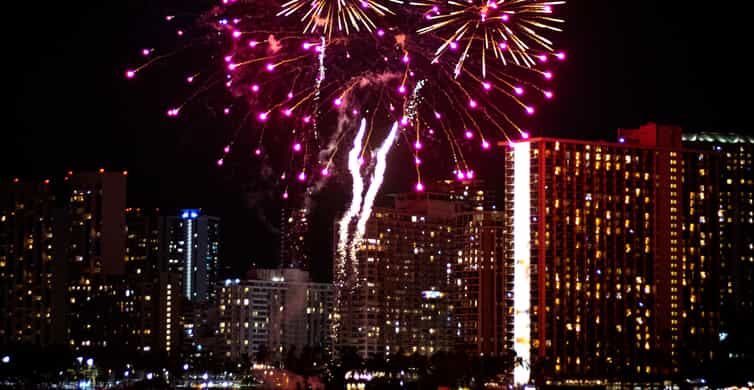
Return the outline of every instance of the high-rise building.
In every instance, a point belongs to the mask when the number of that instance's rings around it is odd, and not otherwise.
[[[512,294],[506,287],[512,270],[504,261],[504,216],[501,212],[476,211],[459,214],[456,218],[457,226],[458,259],[453,264],[455,292],[455,299],[453,311],[453,318],[460,332],[458,343],[466,353],[484,356],[507,356],[512,344],[508,336],[512,330],[512,325],[507,314],[508,309],[512,307]]]
[[[165,335],[161,331],[164,327],[161,313],[165,308],[161,298],[166,292],[160,276],[165,272],[164,251],[165,247],[164,232],[164,217],[160,217],[156,211],[151,211],[129,208],[126,212],[126,222],[127,228],[125,256],[127,295],[127,306],[131,328],[127,341],[141,352],[155,354],[166,352],[164,339]]]
[[[261,269],[254,272],[251,279],[239,280],[227,280],[223,286],[219,287],[219,333],[221,352],[228,360],[239,361],[246,358],[254,361],[262,350],[268,351],[270,359],[280,361],[291,351],[302,351],[305,346],[326,350],[330,348],[329,338],[333,291],[332,285],[310,282],[308,272],[296,269],[285,268],[283,269]]]
[[[94,352],[108,350],[115,353],[114,348],[122,348],[124,352],[134,347],[123,342],[117,343],[113,340],[126,340],[129,333],[130,290],[125,280],[125,263],[126,227],[125,223],[126,173],[101,171],[94,173],[69,174],[65,179],[69,186],[66,192],[66,220],[64,230],[60,235],[65,244],[66,275],[67,283],[65,292],[67,320],[67,342],[74,350]]]
[[[380,354],[391,355],[400,351],[431,354],[437,351],[448,351],[454,347],[457,327],[451,316],[455,278],[452,270],[457,258],[455,223],[456,204],[450,201],[447,194],[423,193],[394,196],[394,208],[375,208],[367,224],[364,239],[358,245],[356,254],[358,277],[353,285],[344,287],[338,293],[336,301],[338,326],[336,344],[338,348],[351,347],[362,357]]]
[[[708,132],[684,134],[683,139],[685,147],[711,152],[719,158],[719,167],[716,173],[712,173],[716,179],[719,193],[711,194],[706,188],[700,187],[694,195],[697,199],[712,196],[717,199],[717,209],[715,217],[719,225],[719,232],[712,232],[713,236],[719,237],[720,257],[720,329],[719,336],[725,358],[737,361],[754,360],[754,334],[748,328],[750,323],[754,323],[754,169],[752,164],[754,151],[754,137],[737,134],[727,134]]]
[[[680,130],[650,124],[634,131],[620,130],[618,143],[541,138],[511,142],[506,153],[505,190],[506,263],[514,269],[509,278],[513,294],[511,316],[514,363],[511,369],[516,384],[528,383],[531,377],[553,379],[605,379],[640,380],[681,375],[691,361],[698,367],[711,359],[716,339],[717,306],[715,300],[718,254],[714,233],[716,226],[714,199],[717,189],[711,177],[716,166],[711,153],[685,150],[680,147]],[[684,194],[696,185],[693,207],[688,207],[691,197]]]
[[[309,256],[307,251],[305,238],[309,227],[308,215],[310,210],[306,208],[284,208],[281,213],[280,238],[281,236],[280,261],[280,267],[286,268],[308,269],[309,263]]]
[[[0,187],[0,304],[3,308],[0,312],[0,341],[1,345],[18,344],[29,344],[43,346],[65,343],[65,296],[61,293],[65,288],[65,248],[58,234],[61,230],[60,225],[64,220],[63,210],[56,208],[56,200],[47,183],[24,183],[16,181],[12,183],[3,183]]]
[[[190,302],[214,302],[218,271],[218,264],[220,245],[220,220],[216,217],[202,215],[198,209],[185,209],[177,216],[167,218],[167,270],[181,274],[181,287],[183,296]]]

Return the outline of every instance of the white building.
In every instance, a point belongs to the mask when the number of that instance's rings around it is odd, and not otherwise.
[[[261,347],[266,346],[272,359],[282,359],[287,353],[289,348],[293,347],[300,351],[306,346],[328,349],[330,345],[330,318],[333,290],[331,284],[311,283],[308,272],[296,269],[263,269],[256,271],[256,277],[241,281],[237,279],[225,281],[224,285],[219,287],[218,294],[220,352],[232,360],[241,360],[245,356],[254,362]]]

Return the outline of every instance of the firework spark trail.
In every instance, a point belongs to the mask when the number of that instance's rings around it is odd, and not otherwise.
[[[371,215],[374,202],[377,194],[383,183],[387,164],[386,159],[397,137],[398,131],[398,124],[396,121],[392,126],[391,130],[376,153],[376,163],[371,181],[363,201],[363,205],[361,210],[355,231],[349,246],[350,251],[349,255],[353,269],[352,277],[357,277],[358,272],[356,254],[356,250],[364,236],[367,222]]]
[[[318,71],[315,83],[315,92],[314,96],[315,114],[313,125],[313,133],[315,141],[318,140],[318,136],[317,125],[319,113],[319,104],[321,92],[321,85],[325,78],[326,69],[325,64],[326,38],[322,35],[318,52]]]
[[[338,283],[342,285],[347,278],[345,277],[346,245],[348,241],[348,234],[351,221],[358,213],[362,203],[362,194],[364,185],[360,170],[361,166],[359,157],[361,152],[363,138],[366,127],[366,119],[362,118],[359,129],[354,139],[353,147],[348,155],[348,168],[351,174],[353,182],[352,187],[352,199],[348,209],[339,222],[338,246],[337,251],[338,261],[335,278]]]
[[[313,100],[314,106],[314,117],[312,121],[313,140],[317,143],[317,148],[319,148],[319,138],[318,125],[320,113],[320,107],[321,87],[326,75],[325,57],[326,45],[326,38],[322,35],[318,49],[318,71],[315,80],[315,87]],[[312,182],[307,188],[304,200],[304,207],[307,213],[311,212],[312,208],[312,195],[320,191],[324,185],[329,176],[329,160],[322,171],[322,175],[319,179]],[[322,153],[318,153],[318,162],[323,160]],[[339,128],[341,128],[341,123],[339,122]]]

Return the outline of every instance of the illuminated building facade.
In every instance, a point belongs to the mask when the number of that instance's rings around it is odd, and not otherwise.
[[[512,307],[512,293],[505,290],[513,271],[504,261],[504,214],[497,212],[476,211],[460,214],[456,217],[459,249],[457,258],[453,265],[454,275],[455,302],[452,314],[457,325],[460,347],[468,353],[484,356],[506,356],[512,347],[509,335],[512,331],[512,322],[508,321],[507,311]]]
[[[64,248],[58,235],[63,215],[61,209],[56,209],[55,197],[46,183],[2,183],[0,187],[0,304],[3,308],[0,312],[0,343],[4,345],[15,344],[50,345],[64,342],[64,295],[59,293],[64,290]]]
[[[309,265],[309,256],[307,251],[305,238],[309,228],[309,210],[306,208],[284,208],[282,211],[280,233],[281,237],[280,260],[280,266],[283,268],[289,268],[306,269]]]
[[[245,280],[227,280],[219,289],[218,303],[219,323],[219,344],[222,354],[230,360],[237,361],[248,358],[254,362],[260,350],[267,350],[272,360],[281,361],[292,348],[300,352],[306,346],[328,350],[330,346],[330,322],[333,300],[333,288],[331,284],[312,283],[307,272],[297,269],[286,268],[282,269],[256,269],[254,278]]]
[[[215,286],[217,282],[220,244],[220,220],[216,217],[202,215],[198,209],[185,209],[177,216],[167,218],[167,271],[179,273],[182,278],[181,283],[182,293],[185,298],[192,302],[214,302]]]
[[[126,192],[126,173],[101,171],[93,173],[77,173],[66,180],[70,185],[68,193],[66,230],[62,233],[66,244],[67,285],[66,289],[67,317],[67,342],[76,351],[100,351],[118,348],[129,350],[133,347],[123,342],[116,343],[112,340],[126,340],[130,332],[129,314],[132,309],[130,290],[125,280],[125,266],[126,224],[125,212]]]
[[[447,194],[421,193],[394,196],[394,208],[375,208],[367,225],[364,238],[357,252],[358,280],[355,286],[343,295],[340,310],[340,326],[338,347],[352,347],[362,357],[380,354],[388,355],[402,352],[429,354],[442,350],[447,351],[454,347],[458,329],[451,316],[455,278],[452,268],[457,260],[455,221],[456,205],[448,199]]]
[[[621,129],[618,143],[594,142],[543,138],[524,140],[509,144],[506,154],[505,191],[506,261],[513,269],[513,346],[516,356],[511,370],[516,384],[528,383],[532,379],[601,379],[643,380],[681,375],[695,358],[699,367],[711,359],[715,343],[717,312],[715,299],[718,252],[714,235],[716,227],[714,195],[717,191],[713,176],[717,162],[710,153],[684,150],[680,146],[680,129],[659,127],[651,124],[634,131]],[[690,205],[692,187],[699,188]]]
[[[95,274],[109,276],[122,276],[125,272],[125,241],[126,175],[119,172],[107,172],[101,170],[96,173],[79,173],[70,176],[68,181],[71,185],[68,206],[70,213],[69,246],[65,255],[71,259],[71,276]]]
[[[719,225],[719,232],[720,260],[720,328],[719,337],[725,358],[750,364],[754,359],[750,352],[754,349],[754,335],[749,328],[754,321],[754,174],[752,162],[754,151],[754,137],[737,134],[705,133],[684,134],[683,139],[685,147],[707,151],[717,156],[720,162],[716,180],[719,187],[718,206],[715,217]],[[706,196],[700,188],[695,194],[697,198]]]

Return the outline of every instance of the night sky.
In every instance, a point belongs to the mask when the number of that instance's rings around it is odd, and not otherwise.
[[[127,83],[123,70],[138,64],[142,47],[170,47],[175,44],[175,31],[164,23],[164,16],[205,10],[211,1],[126,1],[44,2],[16,2],[15,9],[7,9],[3,32],[3,86],[6,96],[0,158],[0,181],[18,177],[28,180],[61,179],[66,170],[129,170],[128,206],[133,207],[172,209],[197,206],[223,219],[225,234],[223,259],[229,276],[241,273],[251,264],[274,265],[279,244],[276,232],[281,203],[273,185],[260,179],[260,167],[239,156],[220,169],[213,163],[235,129],[202,106],[186,109],[179,120],[165,118],[165,110],[185,96],[187,90],[174,87],[186,68],[172,64],[161,65]],[[634,1],[572,0],[560,9],[567,21],[565,33],[554,37],[569,59],[558,68],[555,103],[540,107],[536,133],[551,136],[613,140],[616,127],[636,127],[648,121],[682,125],[683,129],[752,132],[751,107],[752,82],[749,57],[749,15],[734,5],[696,7],[685,1],[640,0]],[[329,279],[332,218],[346,206],[341,183],[335,181],[319,198],[313,216],[313,273],[318,280]],[[389,176],[382,193],[409,190],[405,178]]]

